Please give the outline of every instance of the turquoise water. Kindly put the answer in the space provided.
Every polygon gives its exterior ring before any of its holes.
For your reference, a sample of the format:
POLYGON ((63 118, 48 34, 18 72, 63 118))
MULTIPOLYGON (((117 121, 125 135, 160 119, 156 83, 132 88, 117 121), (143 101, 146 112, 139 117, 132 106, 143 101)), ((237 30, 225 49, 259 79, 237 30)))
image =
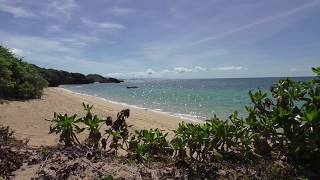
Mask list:
MULTIPOLYGON (((268 90, 271 85, 277 82, 281 78, 230 78, 226 79, 185 79, 181 80, 155 79, 133 80, 127 80, 123 83, 119 84, 98 84, 100 83, 81 85, 65 85, 61 87, 78 93, 82 93, 101 97, 109 100, 152 110, 160 111, 169 113, 173 115, 180 116, 185 118, 202 120, 209 119, 216 113, 219 117, 225 118, 236 109, 241 115, 245 115, 244 106, 250 104, 250 100, 248 95, 248 91, 257 89, 268 90), (133 89, 128 89, 127 86, 136 86, 139 88, 133 89)), ((306 77, 301 77, 296 79, 306 81, 311 78, 306 77)))

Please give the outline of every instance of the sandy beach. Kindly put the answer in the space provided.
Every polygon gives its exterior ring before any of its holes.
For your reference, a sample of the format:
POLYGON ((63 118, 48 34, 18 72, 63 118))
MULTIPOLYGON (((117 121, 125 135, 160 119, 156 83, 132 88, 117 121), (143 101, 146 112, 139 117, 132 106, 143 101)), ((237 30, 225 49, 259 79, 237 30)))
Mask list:
POLYGON ((29 145, 33 146, 50 145, 55 145, 58 141, 58 135, 52 135, 48 134, 50 123, 44 119, 51 119, 54 112, 73 114, 83 115, 83 111, 82 102, 88 103, 94 105, 94 112, 100 117, 104 118, 108 116, 115 118, 117 113, 122 109, 129 108, 131 114, 127 121, 129 125, 133 125, 131 128, 132 130, 150 128, 158 128, 170 132, 178 126, 179 122, 184 121, 181 118, 168 115, 164 113, 157 112, 131 107, 110 102, 98 97, 84 95, 71 92, 61 88, 46 88, 41 99, 30 100, 26 101, 7 101, 0 105, 0 124, 11 127, 15 131, 15 135, 18 139, 22 139, 26 138, 30 139, 29 145))

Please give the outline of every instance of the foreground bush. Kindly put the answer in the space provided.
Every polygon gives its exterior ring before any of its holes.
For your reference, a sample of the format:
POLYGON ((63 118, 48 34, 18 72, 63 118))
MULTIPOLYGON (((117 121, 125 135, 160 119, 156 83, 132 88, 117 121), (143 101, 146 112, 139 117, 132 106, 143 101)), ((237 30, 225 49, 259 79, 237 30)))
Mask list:
POLYGON ((274 100, 268 98, 266 94, 259 91, 255 93, 250 93, 250 96, 255 107, 247 107, 249 115, 246 121, 249 126, 251 131, 267 141, 273 149, 276 148, 280 148, 284 153, 288 153, 289 157, 296 163, 312 168, 316 167, 320 167, 320 85, 320 68, 313 68, 313 70, 317 75, 314 79, 308 82, 299 82, 288 79, 279 81, 270 91, 274 100))
POLYGON ((17 57, 13 54, 6 48, 0 45, 0 99, 2 98, 11 99, 9 98, 19 99, 23 99, 38 98, 41 96, 43 88, 44 88, 49 84, 46 80, 40 76, 36 68, 35 69, 32 65, 25 62, 20 58, 17 57))

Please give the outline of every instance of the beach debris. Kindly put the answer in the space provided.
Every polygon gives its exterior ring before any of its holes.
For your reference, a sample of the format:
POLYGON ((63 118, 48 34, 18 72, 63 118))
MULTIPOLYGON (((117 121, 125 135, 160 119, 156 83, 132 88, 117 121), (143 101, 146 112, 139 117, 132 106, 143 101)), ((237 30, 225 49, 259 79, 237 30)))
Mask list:
MULTIPOLYGON (((125 120, 130 116, 130 109, 123 109, 125 110, 121 110, 117 115, 117 118, 112 124, 110 129, 105 130, 106 134, 108 134, 108 136, 106 139, 102 139, 101 143, 104 149, 105 149, 107 142, 110 137, 112 137, 112 139, 110 143, 108 152, 111 152, 117 154, 117 152, 120 148, 123 149, 123 147, 124 143, 127 147, 128 146, 127 141, 129 134, 128 126, 125 120)), ((112 119, 109 118, 109 125, 111 120, 112 123, 112 119)))
POLYGON ((30 157, 31 153, 27 149, 23 149, 20 147, 25 147, 25 145, 23 141, 15 139, 14 134, 14 132, 8 127, 4 127, 0 125, 0 179, 4 178, 5 179, 11 179, 13 176, 13 172, 20 168, 23 164, 23 163, 27 163, 29 157, 30 157))

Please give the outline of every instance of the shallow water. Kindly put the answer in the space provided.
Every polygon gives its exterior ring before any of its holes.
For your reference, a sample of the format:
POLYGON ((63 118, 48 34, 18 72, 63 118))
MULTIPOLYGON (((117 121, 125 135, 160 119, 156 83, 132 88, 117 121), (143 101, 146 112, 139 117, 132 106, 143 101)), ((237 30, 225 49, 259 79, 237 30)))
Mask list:
MULTIPOLYGON (((159 111, 166 112, 170 114, 186 118, 203 120, 211 118, 215 113, 220 117, 224 118, 237 109, 240 115, 245 115, 244 106, 250 104, 250 99, 247 92, 250 90, 260 89, 266 91, 281 78, 229 78, 227 79, 154 79, 132 80, 127 80, 123 83, 117 84, 100 84, 100 83, 81 85, 64 85, 60 87, 76 92, 102 97, 108 100, 154 110, 159 111), (127 86, 136 86, 139 88, 128 89, 127 86)), ((305 81, 309 80, 311 77, 298 77, 294 79, 305 81)))

